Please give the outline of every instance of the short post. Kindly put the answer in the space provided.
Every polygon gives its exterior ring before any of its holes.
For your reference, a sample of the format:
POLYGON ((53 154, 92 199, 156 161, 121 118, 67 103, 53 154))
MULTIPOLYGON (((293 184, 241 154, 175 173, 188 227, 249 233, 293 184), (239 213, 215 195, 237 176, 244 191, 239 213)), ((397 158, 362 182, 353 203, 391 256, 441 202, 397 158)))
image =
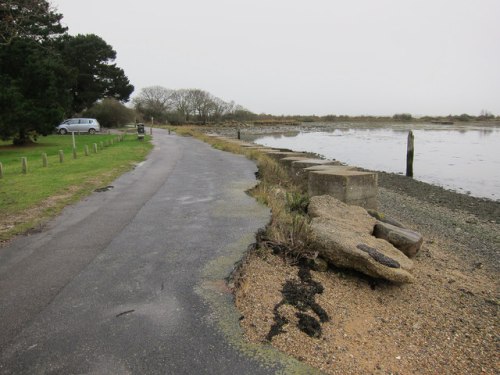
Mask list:
POLYGON ((63 163, 64 161, 64 152, 63 150, 59 150, 59 159, 60 163, 63 163))
POLYGON ((100 143, 100 149, 103 150, 104 148, 104 144, 102 140, 100 143))
POLYGON ((47 155, 46 153, 42 153, 42 165, 43 167, 47 167, 48 165, 48 160, 47 155))
POLYGON ((110 145, 113 145, 113 139, 110 139, 110 145))
POLYGON ((154 134, 153 133, 153 129, 151 125, 150 130, 150 135, 154 134))
POLYGON ((25 174, 27 173, 28 166, 27 165, 27 159, 26 157, 22 157, 21 159, 22 169, 22 173, 25 174))
POLYGON ((72 142, 73 148, 76 148, 75 136, 75 132, 73 130, 72 133, 72 142))
POLYGON ((96 153, 98 152, 98 148, 97 143, 93 143, 93 152, 96 153))
POLYGON ((237 133, 237 139, 240 140, 241 138, 240 128, 239 130, 238 128, 237 133))
POLYGON ((72 150, 73 154, 73 159, 76 159, 77 157, 77 151, 75 147, 74 146, 72 150))
POLYGON ((411 177, 413 177, 413 170, 414 150, 414 136, 412 131, 410 130, 408 134, 407 147, 406 169, 406 176, 411 177))
POLYGON ((172 134, 171 133, 171 129, 169 127, 168 131, 168 135, 172 134))
POLYGON ((1 162, 0 163, 0 179, 3 178, 3 166, 1 162))
POLYGON ((84 152, 85 156, 89 156, 89 149, 88 145, 85 145, 84 148, 84 152))

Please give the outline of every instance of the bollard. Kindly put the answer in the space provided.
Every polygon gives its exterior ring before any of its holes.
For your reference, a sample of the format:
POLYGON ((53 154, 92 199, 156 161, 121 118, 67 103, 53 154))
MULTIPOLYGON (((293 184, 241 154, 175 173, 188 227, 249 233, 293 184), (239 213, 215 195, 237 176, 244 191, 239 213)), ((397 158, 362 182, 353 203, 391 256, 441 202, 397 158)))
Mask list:
POLYGON ((110 145, 113 145, 113 139, 110 139, 109 143, 110 141, 110 145))
POLYGON ((85 145, 84 148, 84 152, 85 156, 89 156, 89 149, 88 145, 85 145))
POLYGON ((42 153, 42 165, 43 167, 47 167, 48 165, 48 160, 47 155, 46 153, 42 153))
POLYGON ((77 157, 77 151, 75 147, 74 146, 72 150, 73 154, 73 159, 76 159, 77 157))
POLYGON ((27 173, 28 166, 27 165, 27 159, 26 157, 22 157, 21 159, 22 169, 22 173, 25 174, 27 173))
POLYGON ((168 135, 172 134, 171 133, 171 130, 169 128, 168 130, 168 135))
POLYGON ((103 150, 104 148, 104 144, 101 140, 100 145, 100 149, 103 150))
POLYGON ((150 135, 154 134, 153 133, 153 129, 154 128, 150 127, 150 135))
POLYGON ((59 159, 60 163, 63 163, 64 161, 64 152, 63 150, 59 150, 59 159))
POLYGON ((98 152, 98 148, 97 143, 94 143, 93 146, 93 152, 96 153, 98 152))
POLYGON ((3 178, 3 166, 1 162, 0 163, 0 179, 3 178))
POLYGON ((406 176, 411 177, 413 177, 413 169, 414 149, 414 136, 412 131, 410 130, 408 134, 407 147, 406 171, 406 176))
POLYGON ((239 128, 237 131, 237 139, 240 140, 241 138, 241 134, 239 128))

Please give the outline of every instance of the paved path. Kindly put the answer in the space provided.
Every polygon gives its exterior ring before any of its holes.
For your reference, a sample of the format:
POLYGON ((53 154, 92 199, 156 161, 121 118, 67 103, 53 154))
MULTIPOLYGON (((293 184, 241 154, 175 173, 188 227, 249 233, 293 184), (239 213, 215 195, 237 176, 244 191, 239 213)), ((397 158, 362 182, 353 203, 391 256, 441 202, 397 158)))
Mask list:
POLYGON ((233 337, 238 317, 220 280, 230 272, 233 262, 241 256, 256 230, 267 223, 270 213, 243 192, 255 183, 253 163, 242 157, 222 152, 191 138, 180 137, 157 130, 154 137, 155 148, 146 162, 116 180, 109 191, 93 194, 76 205, 69 207, 41 233, 16 239, 9 247, 0 249, 0 374, 254 374, 274 373, 282 368, 287 360, 272 358, 262 367, 262 358, 240 344, 242 339, 233 337))

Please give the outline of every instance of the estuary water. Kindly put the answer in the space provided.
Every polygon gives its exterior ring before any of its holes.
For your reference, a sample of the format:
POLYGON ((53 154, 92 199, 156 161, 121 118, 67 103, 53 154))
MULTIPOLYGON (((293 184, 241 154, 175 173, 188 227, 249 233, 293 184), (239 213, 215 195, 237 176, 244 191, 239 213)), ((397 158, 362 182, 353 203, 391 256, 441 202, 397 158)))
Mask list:
POLYGON ((460 192, 497 201, 500 200, 500 126, 463 126, 426 124, 390 126, 333 125, 313 129, 301 130, 291 134, 272 134, 253 137, 254 142, 265 146, 317 153, 328 159, 335 159, 347 164, 373 170, 405 174, 406 168, 406 152, 408 132, 412 128, 415 137, 414 178, 429 183, 460 192))

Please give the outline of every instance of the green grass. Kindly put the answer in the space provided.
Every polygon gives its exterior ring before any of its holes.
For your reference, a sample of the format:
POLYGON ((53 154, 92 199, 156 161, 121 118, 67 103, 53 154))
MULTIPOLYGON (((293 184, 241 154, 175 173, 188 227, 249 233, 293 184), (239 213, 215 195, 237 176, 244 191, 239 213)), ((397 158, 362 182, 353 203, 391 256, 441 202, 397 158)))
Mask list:
POLYGON ((97 187, 105 186, 118 176, 146 157, 152 146, 147 136, 144 142, 138 141, 135 135, 125 135, 123 141, 118 141, 119 137, 115 135, 80 135, 75 137, 77 153, 77 158, 73 159, 71 136, 53 135, 39 138, 37 143, 23 147, 13 146, 5 142, 0 142, 0 162, 3 166, 3 176, 0 180, 0 240, 5 240, 37 225, 58 213, 66 205, 88 194, 97 187), (28 161, 28 170, 26 174, 22 174, 21 157, 26 157, 28 161), (46 153, 48 158, 48 167, 42 167, 42 153, 46 153), (64 163, 59 162, 59 149, 64 151, 64 163), (84 151, 85 144, 89 149, 89 156, 85 156, 84 151), (93 143, 98 144, 98 152, 94 154, 93 143), (101 141, 105 145, 103 149, 99 148, 101 141))

